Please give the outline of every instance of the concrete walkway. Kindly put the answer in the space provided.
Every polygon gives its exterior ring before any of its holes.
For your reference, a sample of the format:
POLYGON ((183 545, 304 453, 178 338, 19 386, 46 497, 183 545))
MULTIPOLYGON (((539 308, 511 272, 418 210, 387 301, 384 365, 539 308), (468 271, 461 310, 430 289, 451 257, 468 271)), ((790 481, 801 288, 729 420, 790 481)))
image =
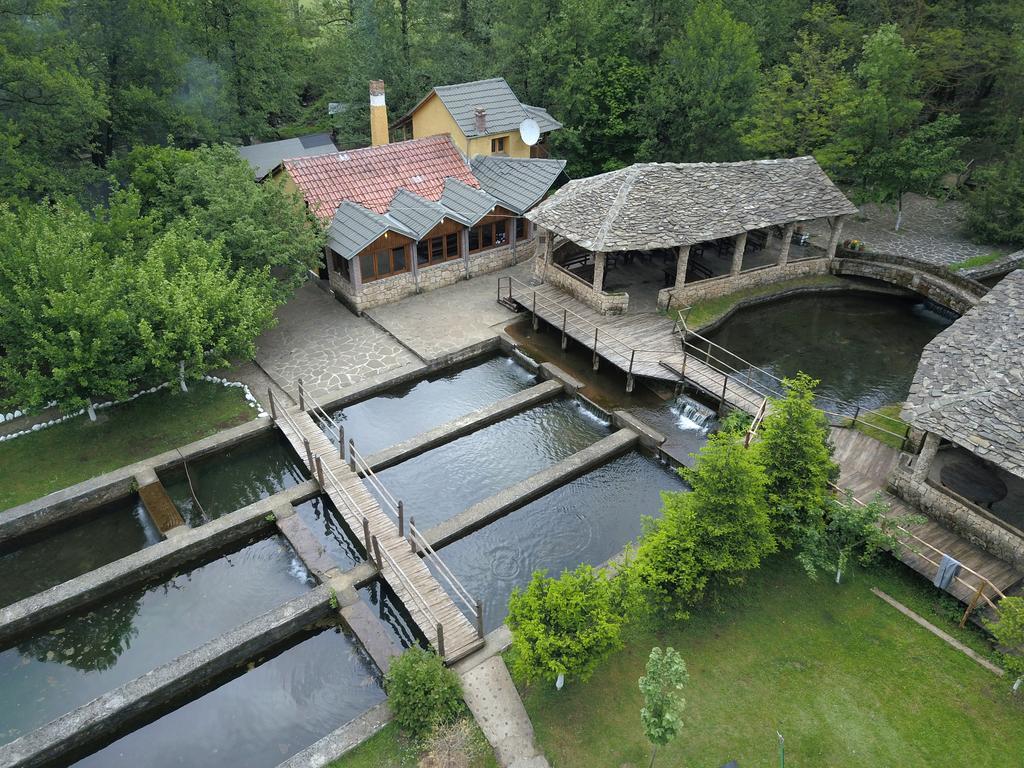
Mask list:
POLYGON ((549 763, 536 747, 532 724, 501 656, 494 656, 462 674, 464 697, 473 715, 494 750, 499 763, 504 768, 549 768, 549 763))

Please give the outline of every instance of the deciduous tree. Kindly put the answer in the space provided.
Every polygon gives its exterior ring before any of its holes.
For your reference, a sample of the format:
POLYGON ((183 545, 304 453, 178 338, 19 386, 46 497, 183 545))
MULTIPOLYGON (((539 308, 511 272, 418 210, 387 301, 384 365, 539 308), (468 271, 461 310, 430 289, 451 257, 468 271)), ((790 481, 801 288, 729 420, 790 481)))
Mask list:
POLYGON ((655 647, 651 650, 646 666, 646 673, 638 682, 644 703, 641 712, 641 720, 646 736, 653 746, 650 766, 654 765, 657 748, 668 744, 677 736, 683 725, 682 716, 685 705, 683 691, 689 679, 685 663, 680 655, 671 647, 664 648, 655 647))

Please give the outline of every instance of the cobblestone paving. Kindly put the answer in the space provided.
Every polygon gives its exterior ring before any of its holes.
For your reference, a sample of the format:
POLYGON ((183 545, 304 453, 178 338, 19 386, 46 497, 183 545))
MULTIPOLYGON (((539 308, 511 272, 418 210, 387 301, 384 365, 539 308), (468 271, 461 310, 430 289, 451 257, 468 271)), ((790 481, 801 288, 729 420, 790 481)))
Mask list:
POLYGON ((532 274, 532 260, 504 270, 477 276, 448 287, 410 297, 395 303, 369 310, 366 314, 424 360, 430 362, 496 336, 500 328, 492 327, 514 318, 514 314, 496 302, 498 277, 510 275, 526 282, 532 274))
MULTIPOLYGON (((963 204, 956 200, 944 201, 909 193, 904 198, 902 224, 899 232, 894 231, 896 211, 894 206, 868 203, 860 206, 860 213, 847 217, 843 229, 842 240, 853 239, 862 240, 870 251, 912 258, 938 265, 944 265, 995 252, 1006 253, 1007 249, 996 246, 980 244, 970 241, 962 231, 963 204)), ((808 227, 811 232, 820 235, 817 239, 821 242, 828 242, 828 225, 823 221, 813 223, 808 227)))
POLYGON ((297 292, 295 297, 277 311, 279 324, 258 339, 256 361, 282 387, 294 394, 296 380, 301 377, 312 392, 335 391, 400 368, 423 364, 393 338, 367 320, 356 316, 313 283, 306 283, 297 292))

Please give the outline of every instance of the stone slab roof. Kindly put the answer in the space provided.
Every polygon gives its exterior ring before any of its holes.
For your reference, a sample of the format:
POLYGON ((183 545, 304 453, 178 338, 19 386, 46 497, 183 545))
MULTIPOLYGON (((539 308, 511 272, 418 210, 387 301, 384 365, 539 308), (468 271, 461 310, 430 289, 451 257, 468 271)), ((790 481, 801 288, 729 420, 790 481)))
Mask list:
POLYGON ((319 133, 294 138, 238 147, 239 154, 249 162, 258 180, 262 180, 286 158, 313 156, 334 153, 338 151, 329 133, 319 133))
POLYGON ((537 224, 596 252, 671 247, 728 237, 763 227, 856 212, 855 206, 837 188, 811 156, 786 159, 690 164, 647 163, 570 182, 526 216, 537 224))
POLYGON ((396 126, 408 121, 416 110, 433 94, 437 95, 464 135, 473 138, 518 130, 522 121, 528 118, 535 119, 543 133, 563 127, 543 108, 522 104, 503 77, 436 87, 408 113, 395 123, 396 126), (486 111, 485 131, 478 130, 474 112, 478 106, 486 111))
POLYGON ((1024 479, 1024 270, 1018 270, 1007 275, 971 309, 931 341, 924 350, 901 416, 917 427, 934 433, 1024 479))
POLYGON ((482 189, 492 196, 505 208, 517 214, 523 214, 543 198, 565 167, 566 161, 553 159, 511 158, 496 156, 477 156, 472 159, 471 168, 482 189))

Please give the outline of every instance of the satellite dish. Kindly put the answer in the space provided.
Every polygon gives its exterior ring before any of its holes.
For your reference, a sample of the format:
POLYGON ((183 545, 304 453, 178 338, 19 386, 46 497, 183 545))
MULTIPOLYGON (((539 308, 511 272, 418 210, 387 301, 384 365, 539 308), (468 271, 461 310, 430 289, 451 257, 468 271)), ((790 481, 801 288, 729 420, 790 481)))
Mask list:
POLYGON ((521 123, 519 127, 519 132, 524 143, 529 146, 535 145, 538 141, 540 137, 540 127, 536 120, 529 118, 525 118, 521 123))

